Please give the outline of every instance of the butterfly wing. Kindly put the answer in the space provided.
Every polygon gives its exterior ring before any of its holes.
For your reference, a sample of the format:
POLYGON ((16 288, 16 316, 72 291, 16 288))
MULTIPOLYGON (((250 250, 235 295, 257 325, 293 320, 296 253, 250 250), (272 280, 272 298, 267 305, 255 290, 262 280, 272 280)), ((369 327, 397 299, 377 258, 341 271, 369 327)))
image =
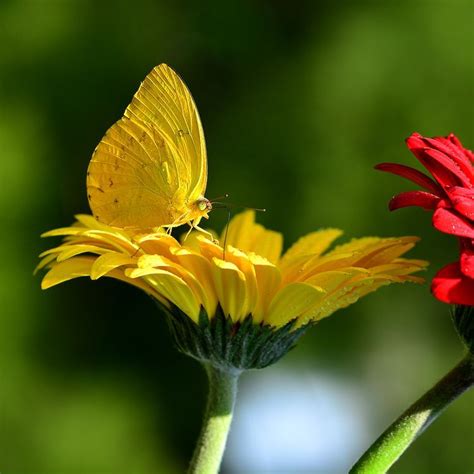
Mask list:
POLYGON ((203 130, 196 106, 188 89, 178 75, 166 65, 162 64, 154 68, 141 84, 121 119, 108 130, 94 152, 87 172, 87 187, 90 206, 96 218, 109 225, 145 229, 160 226, 184 223, 193 203, 204 194, 207 181, 207 160, 203 130))

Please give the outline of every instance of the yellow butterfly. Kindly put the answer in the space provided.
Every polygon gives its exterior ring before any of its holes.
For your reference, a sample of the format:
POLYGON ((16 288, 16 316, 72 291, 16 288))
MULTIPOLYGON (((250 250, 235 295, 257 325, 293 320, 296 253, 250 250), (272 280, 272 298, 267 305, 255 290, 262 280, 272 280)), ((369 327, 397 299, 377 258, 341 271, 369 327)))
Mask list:
POLYGON ((94 152, 87 171, 87 190, 90 207, 96 219, 111 226, 141 230, 163 227, 171 228, 187 223, 194 229, 203 217, 207 218, 213 204, 204 197, 207 180, 207 157, 203 130, 196 106, 188 89, 179 76, 168 65, 162 64, 153 69, 141 84, 121 119, 109 128, 94 152))

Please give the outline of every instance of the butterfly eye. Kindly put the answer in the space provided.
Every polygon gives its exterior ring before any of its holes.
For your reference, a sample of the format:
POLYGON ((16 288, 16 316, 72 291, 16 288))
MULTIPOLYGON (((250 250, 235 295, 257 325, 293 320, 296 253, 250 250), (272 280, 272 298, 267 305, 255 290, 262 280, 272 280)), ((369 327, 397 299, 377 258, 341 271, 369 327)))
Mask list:
POLYGON ((208 211, 212 210, 212 204, 208 199, 204 197, 200 197, 196 202, 197 207, 199 210, 200 211, 208 211))

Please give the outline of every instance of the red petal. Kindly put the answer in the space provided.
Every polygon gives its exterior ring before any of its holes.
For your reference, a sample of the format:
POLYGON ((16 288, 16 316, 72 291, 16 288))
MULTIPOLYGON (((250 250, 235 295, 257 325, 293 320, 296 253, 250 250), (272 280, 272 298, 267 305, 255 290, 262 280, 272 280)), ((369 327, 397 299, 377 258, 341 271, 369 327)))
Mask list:
POLYGON ((434 148, 430 145, 429 141, 417 133, 413 133, 406 141, 408 148, 430 172, 436 180, 443 186, 453 186, 461 184, 468 187, 472 186, 471 182, 464 172, 459 167, 451 153, 446 154, 434 148))
MULTIPOLYGON (((470 178, 461 168, 452 155, 448 155, 434 148, 425 148, 423 156, 420 160, 434 176, 436 180, 442 184, 449 185, 455 185, 460 184, 466 187, 472 187, 472 182, 470 178), (444 184, 441 180, 445 180, 444 184)), ((470 174, 472 175, 472 169, 470 174)))
POLYGON ((474 188, 465 188, 456 186, 456 187, 445 189, 455 209, 461 214, 469 219, 474 220, 474 188))
POLYGON ((470 306, 474 306, 474 280, 463 275, 460 270, 459 261, 448 265, 441 269, 435 276, 432 281, 431 290, 434 296, 441 301, 446 303, 470 306))
POLYGON ((391 173, 405 178, 419 185, 428 191, 439 196, 443 196, 444 194, 441 187, 433 180, 429 177, 423 173, 413 168, 404 165, 393 163, 380 163, 375 166, 375 169, 382 171, 391 173))
POLYGON ((474 279, 474 245, 472 240, 466 239, 461 239, 461 247, 460 268, 462 273, 468 277, 474 279))
POLYGON ((465 151, 458 139, 459 145, 455 144, 455 142, 443 137, 432 138, 425 138, 425 142, 433 148, 438 150, 454 161, 454 162, 467 177, 470 183, 474 184, 474 171, 470 159, 466 155, 465 151))
POLYGON ((474 154, 471 150, 464 147, 463 146, 459 139, 452 133, 445 138, 455 145, 459 147, 463 151, 465 155, 471 162, 472 164, 474 161, 474 154))
POLYGON ((397 195, 392 198, 389 203, 389 209, 392 211, 400 208, 412 206, 416 206, 421 207, 427 210, 431 210, 435 209, 437 205, 440 201, 439 197, 427 192, 423 191, 410 191, 408 192, 404 192, 397 195))
POLYGON ((442 232, 460 237, 466 237, 472 239, 474 238, 474 224, 461 217, 453 210, 442 208, 438 208, 433 215, 432 222, 435 228, 442 232))

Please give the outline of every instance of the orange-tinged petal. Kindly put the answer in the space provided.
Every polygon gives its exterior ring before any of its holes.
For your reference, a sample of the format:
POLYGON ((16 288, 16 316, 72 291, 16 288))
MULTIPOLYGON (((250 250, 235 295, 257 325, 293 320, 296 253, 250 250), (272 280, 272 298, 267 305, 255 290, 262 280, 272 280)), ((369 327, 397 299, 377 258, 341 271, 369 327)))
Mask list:
POLYGON ((265 323, 278 327, 286 324, 292 320, 297 318, 302 314, 317 306, 326 293, 323 289, 304 283, 292 283, 279 290, 271 301, 268 313, 265 319, 265 323))

